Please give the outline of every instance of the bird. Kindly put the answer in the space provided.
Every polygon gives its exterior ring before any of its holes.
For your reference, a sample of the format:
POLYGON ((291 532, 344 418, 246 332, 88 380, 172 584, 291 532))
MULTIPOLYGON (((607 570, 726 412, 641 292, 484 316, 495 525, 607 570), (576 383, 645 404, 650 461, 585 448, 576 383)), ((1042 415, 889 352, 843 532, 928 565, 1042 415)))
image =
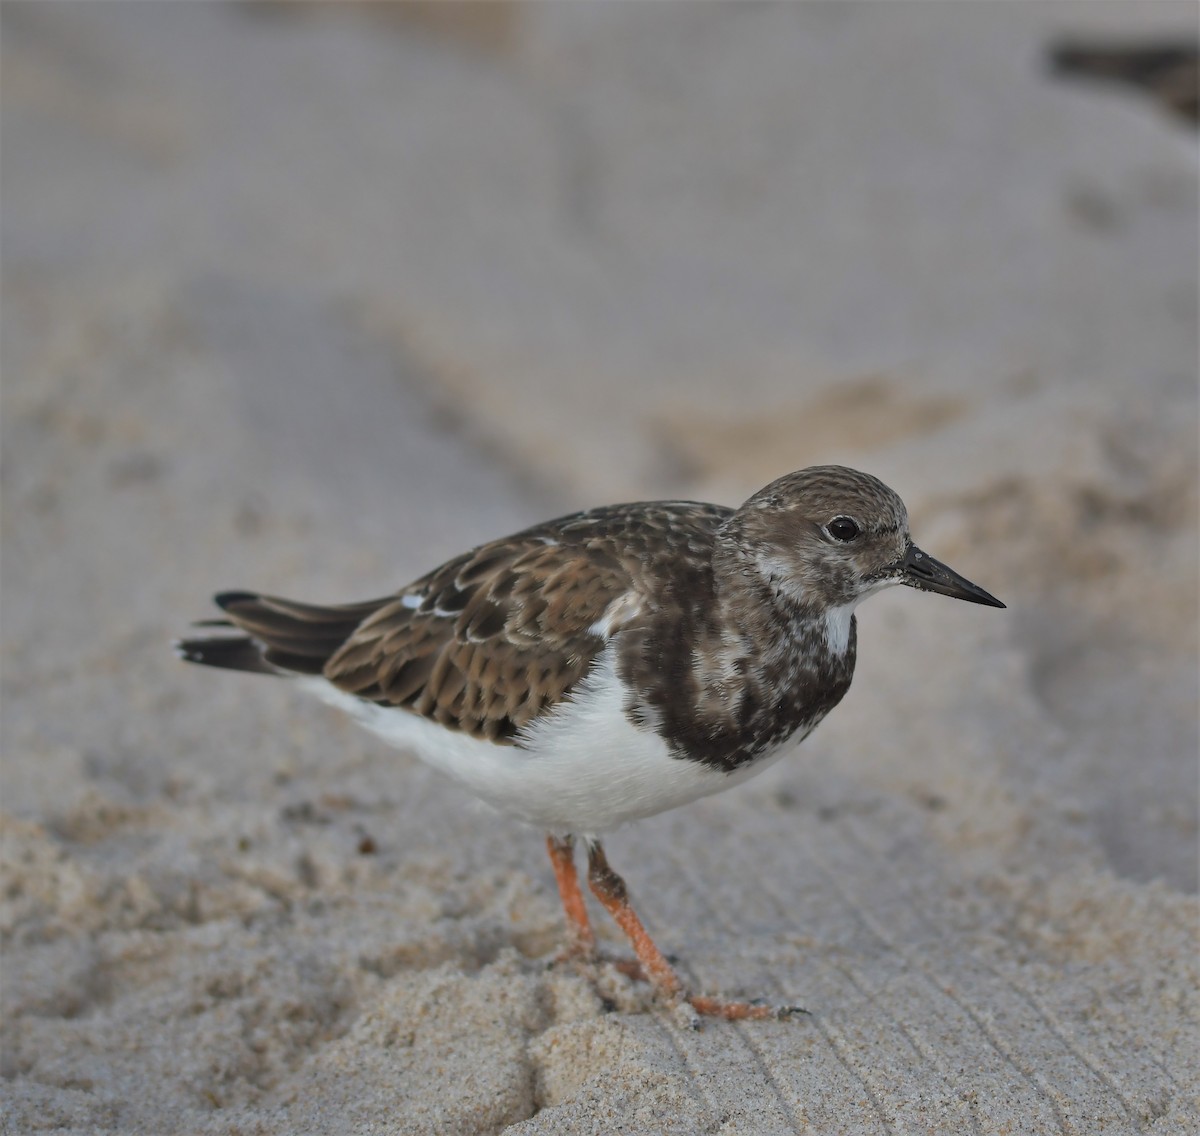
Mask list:
POLYGON ((563 958, 594 960, 597 946, 575 864, 577 842, 586 852, 588 887, 630 940, 636 959, 627 972, 650 983, 661 1000, 696 1015, 735 1020, 783 1017, 799 1010, 690 991, 634 912, 625 883, 608 862, 602 840, 617 827, 733 787, 764 771, 811 732, 848 692, 857 654, 856 605, 895 584, 996 608, 1006 605, 914 545, 903 500, 877 477, 842 466, 821 464, 781 476, 734 508, 680 499, 588 508, 476 546, 384 598, 339 605, 304 603, 249 591, 226 591, 213 597, 225 617, 198 621, 202 634, 175 642, 177 653, 190 663, 283 677, 348 713, 371 732, 419 757, 498 811, 543 831, 568 929, 563 958))

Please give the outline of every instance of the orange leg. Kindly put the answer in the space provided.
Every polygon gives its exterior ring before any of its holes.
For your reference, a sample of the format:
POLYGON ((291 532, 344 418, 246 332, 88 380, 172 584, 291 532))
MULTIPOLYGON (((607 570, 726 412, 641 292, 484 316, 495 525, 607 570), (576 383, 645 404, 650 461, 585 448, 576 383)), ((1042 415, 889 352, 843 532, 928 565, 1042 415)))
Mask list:
POLYGON ((561 839, 548 835, 547 844, 566 918, 569 943, 567 951, 567 957, 590 957, 594 954, 595 942, 583 896, 579 884, 574 859, 574 838, 569 836, 561 839))
POLYGON ((589 884, 593 892, 629 938, 639 961, 642 973, 669 1001, 684 998, 698 1014, 733 1020, 777 1018, 796 1011, 792 1007, 781 1010, 769 1006, 746 1002, 727 1001, 714 997, 686 994, 677 975, 666 958, 654 943, 630 905, 624 881, 612 870, 599 843, 593 843, 589 848, 589 884))

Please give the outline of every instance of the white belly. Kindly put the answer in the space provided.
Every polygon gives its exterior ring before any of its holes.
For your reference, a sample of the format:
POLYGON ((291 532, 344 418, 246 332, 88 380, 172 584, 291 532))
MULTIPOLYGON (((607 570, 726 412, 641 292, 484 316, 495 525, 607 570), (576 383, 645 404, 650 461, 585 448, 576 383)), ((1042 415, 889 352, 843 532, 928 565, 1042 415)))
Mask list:
POLYGON ((598 836, 630 820, 653 815, 736 785, 767 768, 787 750, 786 744, 731 773, 671 756, 665 743, 654 731, 635 728, 623 711, 623 692, 615 676, 614 655, 609 648, 574 694, 526 728, 516 745, 499 745, 452 731, 408 711, 363 702, 320 679, 300 679, 311 692, 352 714, 360 723, 393 745, 413 751, 421 760, 444 773, 500 811, 560 835, 598 836))

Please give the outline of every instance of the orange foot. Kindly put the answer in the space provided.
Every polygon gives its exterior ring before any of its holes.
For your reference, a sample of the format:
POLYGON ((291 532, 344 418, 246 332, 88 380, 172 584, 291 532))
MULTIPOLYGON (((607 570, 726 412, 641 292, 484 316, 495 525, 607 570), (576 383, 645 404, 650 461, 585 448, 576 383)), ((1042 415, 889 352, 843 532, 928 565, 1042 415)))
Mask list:
POLYGON ((551 964, 609 962, 621 973, 633 980, 648 982, 669 1004, 690 1006, 696 1015, 732 1021, 777 1019, 784 1020, 808 1012, 799 1006, 776 1007, 761 1002, 731 1001, 711 996, 687 994, 670 962, 655 945, 629 903, 624 882, 611 868, 599 843, 594 841, 589 848, 589 886, 629 938, 637 959, 612 959, 598 954, 579 883, 574 862, 574 838, 549 836, 547 845, 567 920, 568 943, 551 964))
POLYGON ((715 1017, 730 1021, 753 1020, 785 1020, 810 1013, 805 1009, 798 1006, 787 1005, 778 1007, 760 1002, 728 1001, 705 995, 684 996, 686 1001, 700 1016, 715 1017))
POLYGON ((807 1013, 803 1008, 795 1006, 774 1007, 760 1002, 730 1001, 706 995, 690 995, 684 989, 674 969, 653 941, 629 903, 624 882, 609 866, 602 848, 597 841, 589 847, 589 886, 629 938, 637 957, 636 973, 621 966, 623 972, 651 983, 665 1000, 676 1005, 687 1003, 697 1015, 722 1018, 729 1021, 774 1019, 781 1020, 807 1013))

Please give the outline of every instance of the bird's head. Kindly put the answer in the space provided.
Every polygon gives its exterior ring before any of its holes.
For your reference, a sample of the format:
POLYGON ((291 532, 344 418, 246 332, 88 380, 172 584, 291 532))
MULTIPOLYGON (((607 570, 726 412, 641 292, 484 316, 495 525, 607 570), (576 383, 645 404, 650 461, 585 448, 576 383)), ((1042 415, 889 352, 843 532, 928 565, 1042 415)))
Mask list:
POLYGON ((843 466, 816 466, 785 475, 756 493, 734 514, 727 526, 727 536, 735 542, 744 572, 758 572, 776 592, 809 606, 850 609, 871 593, 896 583, 994 607, 1005 607, 1003 603, 916 547, 910 538, 906 508, 897 493, 873 476, 843 466))

